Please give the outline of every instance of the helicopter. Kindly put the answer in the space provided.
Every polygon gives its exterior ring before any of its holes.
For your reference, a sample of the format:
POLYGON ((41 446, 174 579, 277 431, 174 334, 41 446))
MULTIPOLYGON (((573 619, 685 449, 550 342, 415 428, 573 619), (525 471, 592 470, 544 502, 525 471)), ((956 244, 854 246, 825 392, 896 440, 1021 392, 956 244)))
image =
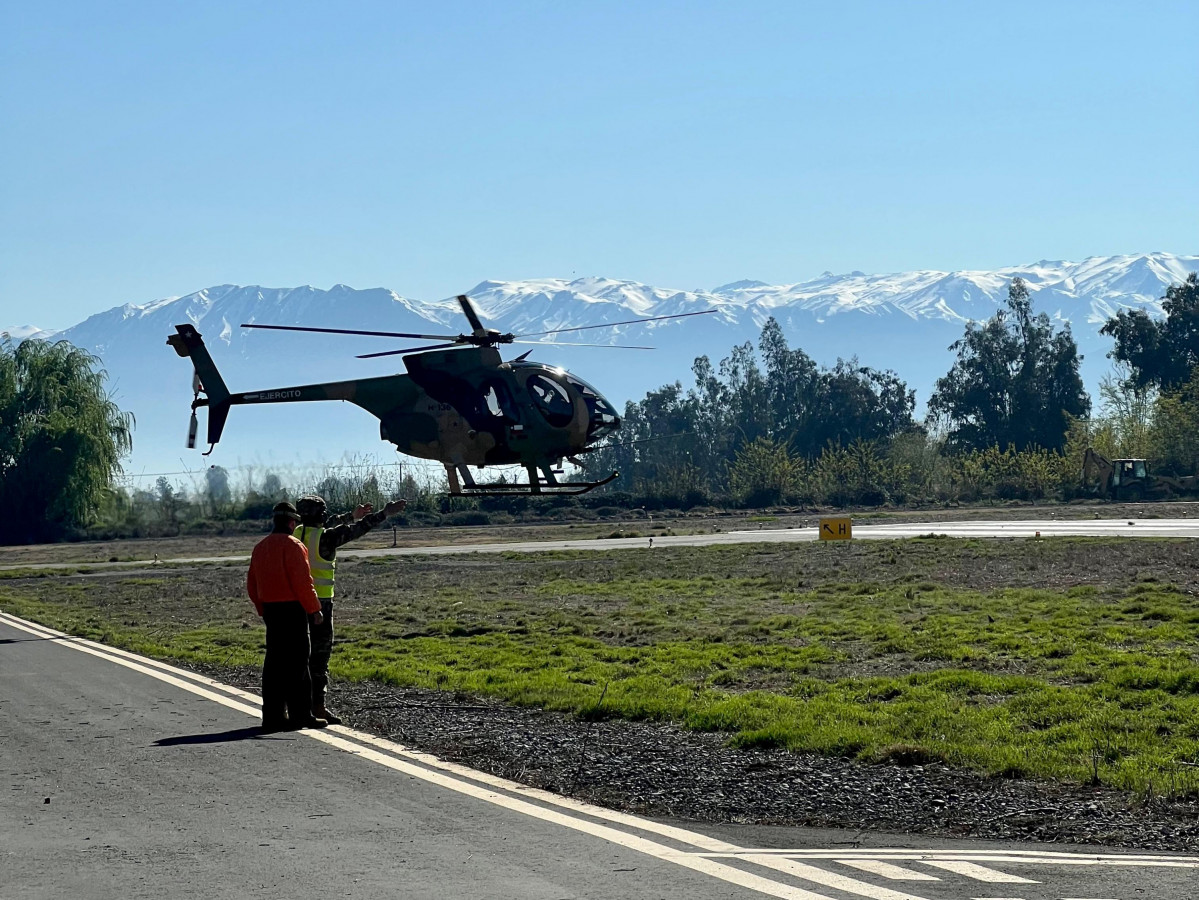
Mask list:
MULTIPOLYGON (((195 368, 187 447, 194 450, 198 428, 196 409, 207 407, 208 456, 221 438, 230 409, 233 405, 338 400, 350 401, 380 419, 380 439, 391 442, 400 453, 443 463, 451 494, 471 496, 581 494, 613 481, 618 472, 596 481, 559 481, 563 459, 579 464, 578 457, 620 428, 621 420, 612 405, 592 385, 563 369, 528 360, 531 350, 505 363, 496 347, 516 343, 549 343, 517 339, 707 314, 709 310, 517 335, 484 328, 469 298, 462 294, 456 297, 471 328, 470 334, 440 335, 244 323, 241 327, 283 331, 357 335, 439 341, 431 345, 363 354, 358 359, 402 355, 406 374, 230 393, 198 331, 192 324, 177 325, 166 341, 181 357, 190 358, 195 368), (468 468, 520 464, 528 473, 528 483, 478 483, 468 468)), ((622 346, 565 343, 569 346, 622 346)))

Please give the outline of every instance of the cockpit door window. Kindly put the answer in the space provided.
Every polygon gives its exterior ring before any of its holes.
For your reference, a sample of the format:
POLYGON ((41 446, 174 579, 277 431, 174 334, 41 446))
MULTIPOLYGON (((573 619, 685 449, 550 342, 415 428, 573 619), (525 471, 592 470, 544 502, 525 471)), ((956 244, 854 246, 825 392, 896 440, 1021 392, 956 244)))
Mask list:
POLYGON ((484 397, 486 408, 491 415, 508 423, 518 423, 519 419, 511 394, 505 384, 499 381, 491 381, 486 384, 486 390, 484 397))

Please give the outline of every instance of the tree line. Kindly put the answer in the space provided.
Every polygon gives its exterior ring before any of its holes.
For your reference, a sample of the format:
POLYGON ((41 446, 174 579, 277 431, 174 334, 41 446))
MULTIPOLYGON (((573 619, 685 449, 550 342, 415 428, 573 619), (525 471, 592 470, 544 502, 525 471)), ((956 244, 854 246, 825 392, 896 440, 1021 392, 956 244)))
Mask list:
POLYGON ((196 473, 190 486, 160 475, 149 489, 116 484, 107 491, 85 530, 77 530, 72 536, 94 538, 159 537, 261 530, 261 522, 270 518, 273 506, 281 500, 294 500, 307 493, 321 494, 333 512, 344 512, 366 503, 379 510, 390 500, 401 496, 409 500, 410 513, 400 524, 439 522, 441 517, 425 515, 439 510, 438 494, 432 486, 420 483, 402 468, 377 465, 353 464, 346 466, 330 466, 318 474, 283 475, 269 471, 257 472, 251 468, 236 484, 226 468, 217 465, 196 473))
POLYGON ((851 360, 820 368, 802 349, 790 349, 775 319, 765 322, 756 353, 749 343, 737 347, 715 367, 706 355, 695 360, 693 386, 666 385, 626 405, 623 430, 583 460, 590 476, 620 470, 627 491, 684 505, 724 500, 752 507, 771 503, 862 504, 1010 499, 1072 498, 1083 491, 1081 457, 1089 445, 1111 456, 1145 456, 1160 470, 1199 473, 1199 284, 1194 273, 1167 290, 1160 321, 1139 310, 1118 312, 1101 331, 1115 339, 1114 370, 1101 383, 1101 409, 1096 416, 1079 374, 1080 355, 1068 323, 1057 327, 1044 312, 1035 314, 1028 285, 1017 277, 1011 282, 1005 303, 988 321, 967 323, 962 337, 949 348, 956 354, 950 370, 936 381, 924 421, 914 419, 915 395, 895 372, 871 369, 851 360))
MULTIPOLYGON (((1120 310, 1100 331, 1114 340, 1113 369, 1102 381, 1097 415, 1078 375, 1080 358, 1070 327, 1033 311, 1030 290, 1019 277, 1011 282, 1005 304, 987 322, 966 324, 950 370, 936 382, 924 421, 915 419, 915 392, 893 371, 878 371, 852 359, 821 367, 801 348, 790 348, 776 319, 766 321, 756 348, 749 342, 736 347, 716 365, 705 355, 694 360, 692 386, 670 383, 626 404, 623 429, 581 461, 588 476, 619 470, 623 478, 602 497, 578 502, 641 506, 799 503, 837 505, 1014 499, 1069 498, 1081 491, 1081 455, 1089 445, 1111 457, 1146 457, 1157 469, 1178 474, 1199 474, 1199 281, 1195 272, 1166 291, 1160 319, 1139 310, 1120 310)), ((167 531, 187 519, 254 517, 289 491, 277 479, 243 491, 236 502, 223 469, 210 469, 204 489, 190 493, 163 481, 151 492, 121 487, 121 463, 132 447, 134 419, 112 401, 98 359, 64 341, 27 340, 15 346, 6 336, 0 347, 0 544, 57 540, 91 526, 147 521, 153 509, 167 531)), ((437 490, 414 482, 398 491, 435 509, 437 490)), ((346 495, 371 493, 363 478, 346 495)), ((337 479, 321 486, 339 500, 337 479)), ((486 511, 494 501, 474 501, 486 511)))

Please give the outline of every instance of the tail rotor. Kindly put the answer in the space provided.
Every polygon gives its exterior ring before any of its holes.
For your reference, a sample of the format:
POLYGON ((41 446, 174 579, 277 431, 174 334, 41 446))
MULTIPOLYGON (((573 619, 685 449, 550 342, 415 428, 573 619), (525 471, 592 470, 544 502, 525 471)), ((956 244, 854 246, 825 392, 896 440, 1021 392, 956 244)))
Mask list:
POLYGON ((203 389, 199 377, 198 373, 193 373, 193 402, 190 416, 187 439, 186 445, 187 449, 195 449, 198 429, 198 419, 195 411, 197 403, 200 394, 203 389))

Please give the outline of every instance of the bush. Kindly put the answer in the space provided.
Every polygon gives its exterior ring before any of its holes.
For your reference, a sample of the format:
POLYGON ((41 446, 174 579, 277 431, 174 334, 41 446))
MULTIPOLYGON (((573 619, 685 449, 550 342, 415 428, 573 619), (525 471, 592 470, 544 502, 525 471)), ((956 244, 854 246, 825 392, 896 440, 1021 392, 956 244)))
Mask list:
POLYGON ((441 524, 451 526, 478 526, 491 524, 491 514, 482 510, 465 510, 463 511, 449 513, 442 517, 441 524))
POLYGON ((271 518, 275 502, 271 498, 262 496, 256 492, 251 491, 246 497, 245 504, 237 515, 238 520, 265 520, 271 518))
POLYGON ((198 536, 212 536, 221 534, 223 530, 220 523, 209 520, 200 520, 188 524, 182 529, 184 534, 198 536))
POLYGON ((620 507, 625 509, 642 506, 641 498, 628 491, 611 489, 604 487, 597 492, 584 495, 580 498, 582 505, 590 507, 620 507))
POLYGON ((1051 497, 1063 497, 1078 480, 1076 468, 1070 456, 1037 448, 1018 452, 1011 444, 1003 452, 997 447, 978 450, 952 458, 950 462, 949 487, 952 498, 967 501, 986 499, 1013 500, 1036 500, 1051 497))
POLYGON ((442 523, 443 518, 440 514, 423 510, 406 510, 397 520, 399 525, 403 527, 435 527, 442 523))
POLYGON ((905 498, 911 477, 910 465, 885 457, 874 442, 856 441, 848 447, 831 445, 825 449, 800 484, 814 500, 837 506, 877 506, 905 498))

